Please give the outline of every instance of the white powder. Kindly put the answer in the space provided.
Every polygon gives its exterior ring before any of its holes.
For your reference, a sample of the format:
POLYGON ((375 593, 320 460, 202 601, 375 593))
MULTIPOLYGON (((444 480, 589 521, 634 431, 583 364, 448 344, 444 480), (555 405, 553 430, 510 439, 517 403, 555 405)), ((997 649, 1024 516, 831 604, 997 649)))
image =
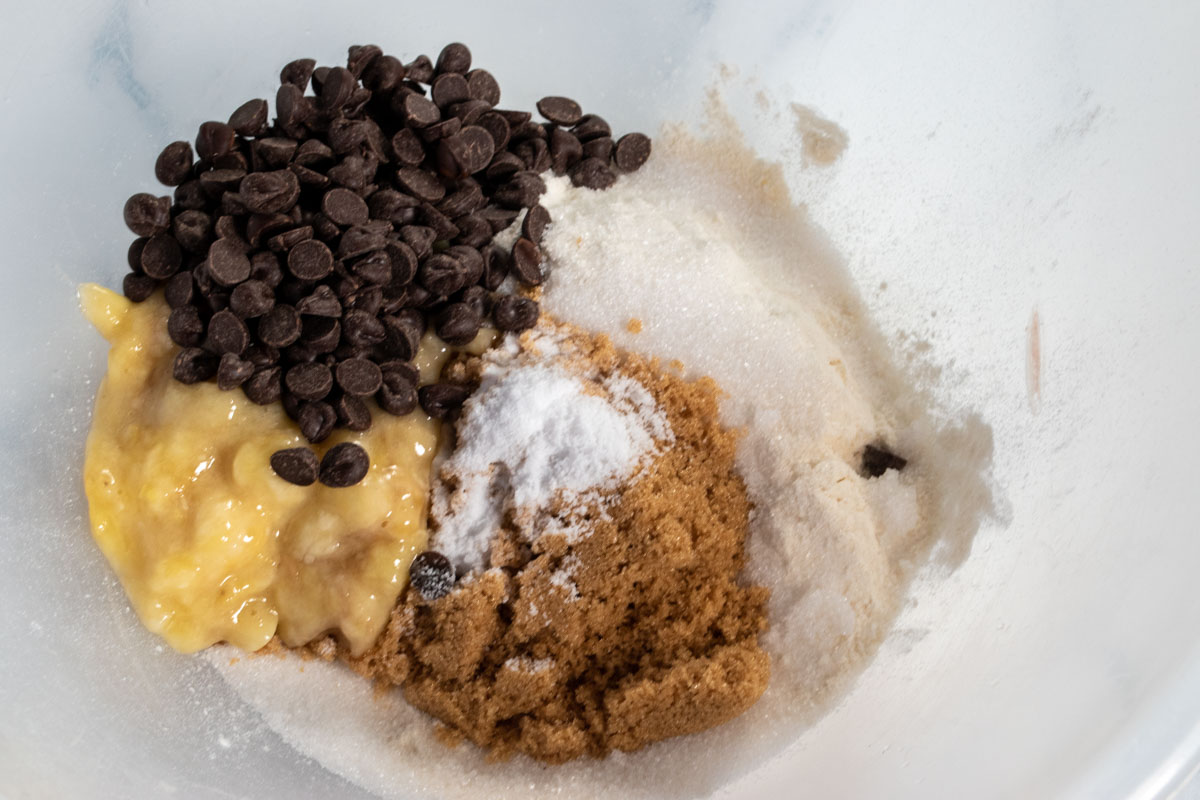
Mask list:
MULTIPOLYGON (((340 774, 384 797, 461 797, 534 796, 655 798, 704 795, 783 748, 846 687, 887 630, 911 569, 937 541, 952 555, 963 553, 989 500, 981 475, 990 454, 990 433, 975 420, 939 424, 926 413, 927 401, 890 363, 890 355, 868 320, 838 257, 790 200, 780 172, 729 138, 709 145, 668 131, 655 140, 655 153, 645 167, 604 192, 576 189, 554 178, 543 201, 555 218, 543 241, 552 272, 545 286, 545 308, 571 323, 610 334, 619 346, 683 362, 692 374, 712 374, 728 394, 721 407, 726 421, 745 428, 737 462, 756 506, 749 544, 749 571, 771 588, 770 629, 763 639, 774 667, 767 693, 749 712, 717 729, 594 762, 585 760, 547 769, 522 757, 498 766, 470 746, 447 750, 433 738, 431 721, 391 693, 377 701, 368 684, 337 665, 265 658, 228 663, 228 653, 212 652, 212 661, 290 744, 340 774), (905 472, 866 480, 855 470, 861 446, 880 438, 911 460, 905 472), (624 330, 633 316, 645 325, 638 336, 624 330)), ((517 495, 544 500, 555 483, 541 471, 556 458, 574 461, 560 446, 527 459, 537 421, 507 422, 499 414, 491 421, 512 425, 514 440, 494 442, 507 468, 490 470, 496 456, 477 451, 462 467, 476 487, 453 513, 484 527, 497 518, 496 497, 517 495)), ((659 432, 636 387, 596 386, 610 408, 591 420, 629 420, 649 439, 659 432)), ((603 469, 569 462, 574 487, 629 467, 630 451, 606 448, 603 469)), ((558 387, 563 378, 552 374, 520 378, 493 397, 512 406, 534 382, 558 387)), ((462 558, 479 557, 471 536, 460 531, 462 558)), ((559 398, 577 403, 580 394, 561 386, 559 398)), ((550 417, 564 431, 568 422, 548 406, 550 417)))
MULTIPOLYGON (((655 442, 670 437, 669 425, 647 390, 633 379, 617 374, 599 384, 604 394, 588 393, 584 377, 572 371, 569 355, 557 353, 557 343, 550 337, 540 339, 537 353, 516 354, 504 348, 487 354, 481 387, 467 402, 457 428, 459 444, 439 470, 440 479, 433 489, 431 547, 447 555, 461 574, 486 567, 490 543, 506 510, 531 524, 554 503, 570 509, 587 506, 631 476, 655 449, 655 442)), ((567 523, 555 517, 541 526, 556 525, 571 538, 578 534, 567 523)))

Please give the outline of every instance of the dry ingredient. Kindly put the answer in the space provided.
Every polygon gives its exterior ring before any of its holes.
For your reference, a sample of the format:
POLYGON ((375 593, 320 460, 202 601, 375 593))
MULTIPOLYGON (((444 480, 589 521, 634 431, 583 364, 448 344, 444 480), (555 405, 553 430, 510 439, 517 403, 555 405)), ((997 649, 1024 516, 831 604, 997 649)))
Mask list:
POLYGON ((384 685, 401 685, 409 702, 439 719, 454 737, 466 738, 500 758, 519 752, 550 763, 640 747, 723 723, 750 708, 766 688, 771 663, 757 641, 765 625, 766 590, 739 583, 750 505, 734 466, 737 437, 718 423, 718 389, 710 380, 686 381, 649 360, 615 349, 606 337, 588 335, 544 320, 515 347, 488 351, 470 369, 482 385, 466 403, 458 429, 459 445, 440 469, 440 485, 433 505, 431 550, 413 564, 413 584, 376 646, 360 657, 347 657, 354 668, 384 685), (450 591, 451 562, 469 574, 450 591))

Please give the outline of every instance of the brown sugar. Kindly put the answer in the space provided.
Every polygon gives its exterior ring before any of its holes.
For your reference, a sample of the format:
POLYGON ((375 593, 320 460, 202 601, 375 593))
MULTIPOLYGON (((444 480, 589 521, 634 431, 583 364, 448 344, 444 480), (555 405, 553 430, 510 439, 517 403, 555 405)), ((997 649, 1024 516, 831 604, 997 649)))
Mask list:
POLYGON ((673 442, 604 504, 588 513, 590 534, 570 541, 561 535, 542 535, 529 545, 510 517, 492 542, 489 569, 460 581, 450 594, 428 603, 414 591, 406 592, 377 643, 359 658, 340 652, 355 670, 385 686, 400 686, 407 700, 447 726, 442 739, 464 737, 500 759, 519 752, 556 764, 585 755, 600 757, 614 750, 631 751, 666 738, 700 731, 730 720, 754 704, 766 687, 771 665, 757 638, 766 626, 767 589, 740 584, 750 507, 744 484, 733 467, 738 435, 718 424, 719 387, 708 378, 690 382, 663 370, 657 362, 616 350, 606 337, 571 333, 571 341, 603 376, 618 372, 641 382, 651 393, 673 429, 673 442))

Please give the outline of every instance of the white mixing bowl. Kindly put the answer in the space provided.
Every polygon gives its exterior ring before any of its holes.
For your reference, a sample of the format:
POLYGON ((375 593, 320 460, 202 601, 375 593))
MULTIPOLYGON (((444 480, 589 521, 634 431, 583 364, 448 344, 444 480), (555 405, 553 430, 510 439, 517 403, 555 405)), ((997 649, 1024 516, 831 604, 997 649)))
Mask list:
POLYGON ((892 635, 848 696, 791 748, 723 790, 728 797, 1167 797, 1200 765, 1200 618, 1196 400, 1200 313, 1200 63, 1200 4, 1178 3, 866 2, 387 3, 116 3, 8 4, 0 31, 7 62, 0 83, 0 233, 3 450, 0 519, 0 797, 369 797, 290 748, 200 660, 172 653, 140 627, 88 533, 80 476, 83 445, 106 348, 78 314, 74 286, 86 280, 119 285, 129 236, 120 219, 125 197, 148 188, 157 150, 253 96, 267 96, 280 65, 300 55, 336 63, 350 44, 371 41, 405 57, 464 40, 505 87, 506 103, 528 108, 541 93, 569 93, 625 129, 654 131, 662 120, 695 119, 715 79, 761 151, 783 161, 792 188, 842 251, 883 329, 899 343, 929 340, 923 359, 943 367, 943 397, 950 408, 976 408, 996 431, 995 476, 1008 521, 982 529, 961 568, 927 570, 892 635), (805 166, 789 101, 814 108, 849 132, 849 147, 835 166, 805 166), (1041 361, 1035 382, 1030 351, 1035 326, 1041 361))

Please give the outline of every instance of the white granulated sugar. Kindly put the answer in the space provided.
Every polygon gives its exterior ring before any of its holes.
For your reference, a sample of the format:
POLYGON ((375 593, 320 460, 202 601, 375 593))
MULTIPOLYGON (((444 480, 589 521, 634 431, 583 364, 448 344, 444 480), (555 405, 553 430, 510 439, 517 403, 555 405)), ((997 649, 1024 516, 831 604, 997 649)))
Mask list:
POLYGON ((601 384, 606 396, 588 392, 583 379, 558 362, 553 339, 546 337, 536 351, 521 358, 502 351, 487 355, 480 389, 467 401, 457 428, 458 446, 439 468, 440 480, 433 491, 431 546, 448 557, 461 574, 486 567, 491 541, 507 508, 531 521, 553 504, 581 508, 596 501, 600 493, 629 478, 654 450, 656 442, 670 437, 669 425, 645 388, 629 377, 615 376, 601 384))
MULTIPOLYGON (((951 555, 963 553, 991 499, 982 476, 990 455, 990 432, 977 421, 939 422, 927 412, 928 399, 891 365, 891 355, 872 326, 837 254, 790 199, 779 169, 763 162, 730 135, 704 143, 670 129, 656 139, 649 163, 601 193, 552 177, 542 201, 554 219, 543 240, 549 272, 542 303, 551 314, 583 328, 608 333, 618 346, 683 363, 689 374, 714 376, 724 391, 722 418, 744 429, 737 464, 755 506, 748 543, 748 576, 770 587, 769 628, 762 641, 772 658, 772 679, 765 696, 748 712, 719 728, 595 762, 586 760, 549 768, 521 757, 496 765, 472 747, 445 748, 432 736, 433 722, 391 693, 376 700, 371 686, 340 666, 271 658, 245 659, 234 665, 218 650, 211 660, 281 736, 302 753, 382 797, 480 798, 501 796, 666 798, 705 796, 786 746, 849 685, 888 628, 913 566, 923 563, 935 542, 951 555), (905 471, 867 480, 856 471, 862 447, 879 440, 910 460, 905 471), (641 334, 625 330, 631 317, 642 320, 641 334)), ((464 488, 453 496, 434 492, 435 543, 461 564, 482 565, 483 543, 509 502, 543 503, 560 491, 581 493, 629 474, 668 430, 642 386, 619 379, 588 383, 557 364, 562 355, 553 340, 539 343, 540 364, 508 343, 492 352, 485 391, 467 404, 462 448, 448 459, 464 488)), ((566 590, 572 584, 569 566, 553 579, 566 590)), ((570 534, 570 519, 542 520, 570 534)))

